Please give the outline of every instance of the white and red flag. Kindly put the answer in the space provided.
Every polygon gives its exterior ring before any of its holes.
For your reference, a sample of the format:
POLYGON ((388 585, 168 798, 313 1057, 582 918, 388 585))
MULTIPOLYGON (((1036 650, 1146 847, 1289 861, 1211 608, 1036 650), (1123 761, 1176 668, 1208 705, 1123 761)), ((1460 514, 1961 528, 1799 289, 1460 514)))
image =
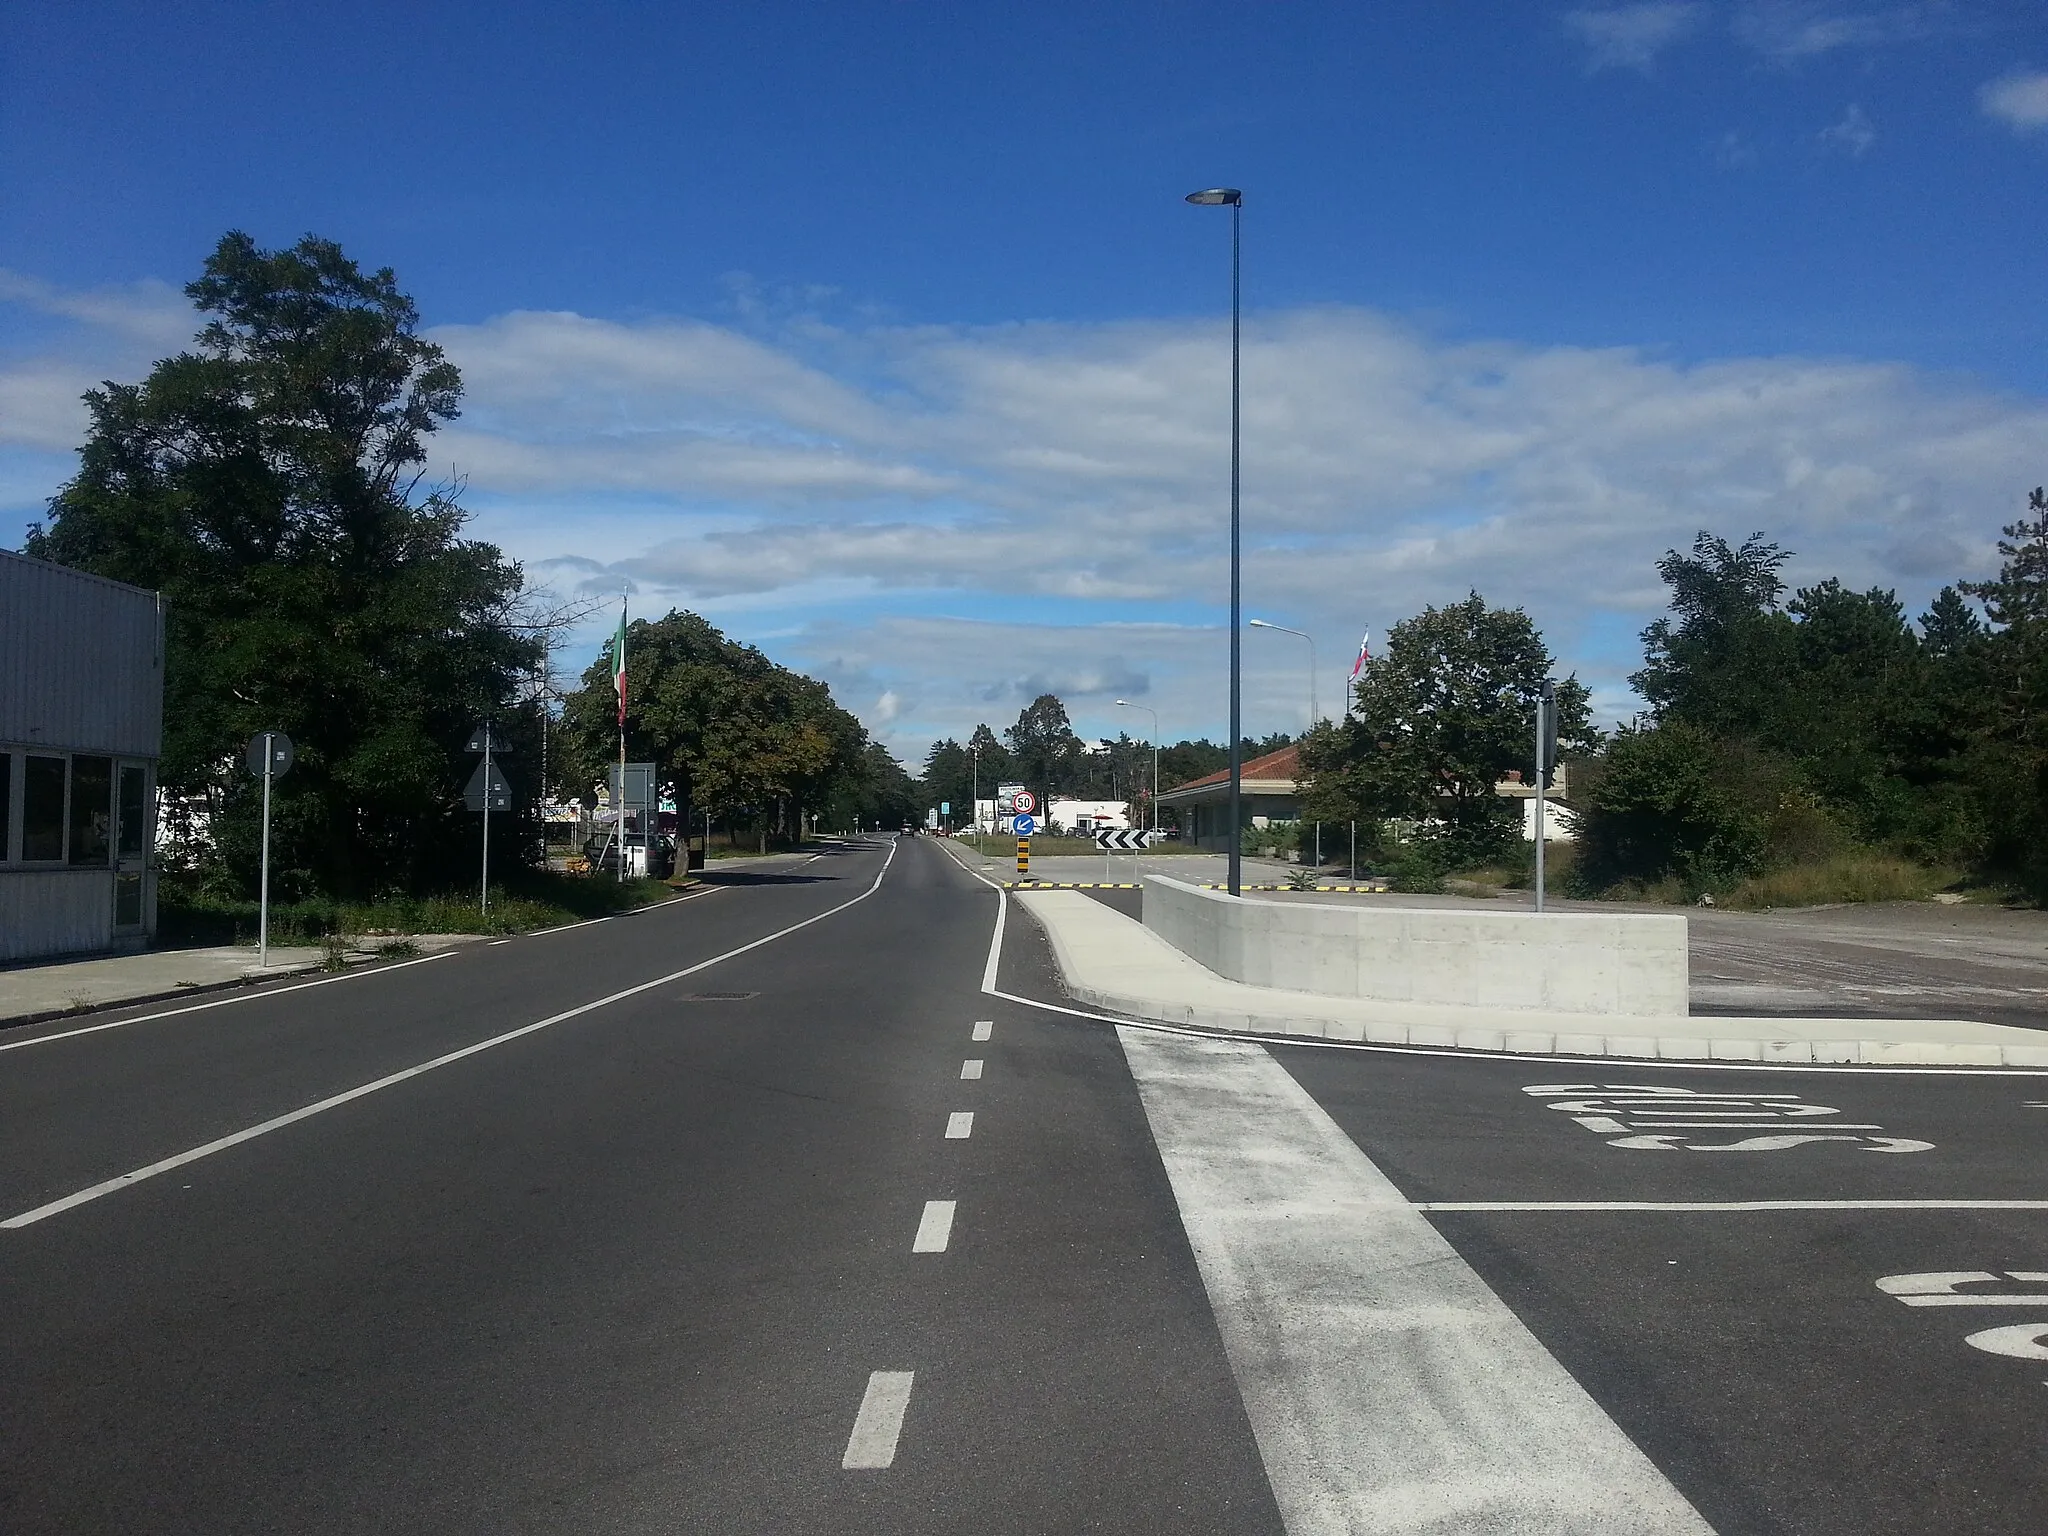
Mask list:
POLYGON ((612 648, 612 671, 618 706, 618 719, 621 729, 625 726, 627 707, 627 672, 626 659, 627 625, 626 604, 622 601, 621 618, 612 648))
POLYGON ((1362 636, 1357 658, 1350 673, 1351 680, 1355 682, 1370 659, 1369 646, 1369 630, 1362 636))

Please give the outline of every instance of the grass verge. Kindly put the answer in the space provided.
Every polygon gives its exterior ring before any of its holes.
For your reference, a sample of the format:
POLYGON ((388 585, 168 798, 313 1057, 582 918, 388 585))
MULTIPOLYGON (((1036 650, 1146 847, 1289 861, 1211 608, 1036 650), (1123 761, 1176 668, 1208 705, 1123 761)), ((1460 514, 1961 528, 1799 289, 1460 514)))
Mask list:
MULTIPOLYGON (((649 878, 625 881, 527 870, 502 887, 492 886, 490 913, 482 913, 475 893, 392 897, 356 902, 319 898, 271 905, 270 936, 276 943, 309 944, 346 937, 432 933, 509 934, 633 910, 674 894, 667 883, 649 878)), ((159 941, 173 946, 253 943, 259 927, 257 902, 180 889, 167 880, 159 892, 159 941)))
POLYGON ((1956 887, 1964 877, 1959 870, 1923 866, 1891 855, 1847 851, 1816 862, 1790 866, 1747 879, 1720 898, 1723 905, 1744 910, 1836 904, 1928 900, 1940 892, 1956 887))

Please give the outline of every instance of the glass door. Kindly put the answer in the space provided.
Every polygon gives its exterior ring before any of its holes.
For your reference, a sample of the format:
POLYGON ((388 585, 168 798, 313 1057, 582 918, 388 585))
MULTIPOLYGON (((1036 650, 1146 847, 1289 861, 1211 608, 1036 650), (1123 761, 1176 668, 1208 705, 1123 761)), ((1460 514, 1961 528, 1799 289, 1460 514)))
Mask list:
POLYGON ((144 763, 124 762, 119 765, 116 797, 115 888, 115 929, 120 932, 137 932, 144 928, 146 911, 144 886, 152 838, 148 767, 144 763))

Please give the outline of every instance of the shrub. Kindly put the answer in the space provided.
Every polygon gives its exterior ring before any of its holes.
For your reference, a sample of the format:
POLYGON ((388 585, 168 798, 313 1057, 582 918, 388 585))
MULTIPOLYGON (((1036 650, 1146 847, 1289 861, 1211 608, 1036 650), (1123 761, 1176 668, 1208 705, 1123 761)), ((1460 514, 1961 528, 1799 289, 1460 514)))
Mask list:
MULTIPOLYGON (((1725 745, 1690 725, 1671 723, 1647 729, 1625 730, 1616 737, 1596 787, 1587 796, 1572 873, 1573 890, 1589 896, 1626 883, 1647 886, 1673 876, 1691 893, 1724 888, 1764 868, 1770 849, 1773 820, 1782 810, 1786 789, 1782 769, 1752 751, 1725 745)), ((1794 816, 1786 824, 1786 835, 1803 837, 1813 830, 1809 820, 1794 816)))

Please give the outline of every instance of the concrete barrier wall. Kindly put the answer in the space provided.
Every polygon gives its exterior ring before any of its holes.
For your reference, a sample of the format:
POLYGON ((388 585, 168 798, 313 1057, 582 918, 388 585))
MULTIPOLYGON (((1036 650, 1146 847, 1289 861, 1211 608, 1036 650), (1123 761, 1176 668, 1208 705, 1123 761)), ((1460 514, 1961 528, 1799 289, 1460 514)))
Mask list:
POLYGON ((1513 912, 1236 899, 1169 878, 1147 874, 1143 881, 1143 921, 1147 927, 1214 973, 1246 984, 1336 996, 1407 1002, 1582 1013, 1681 1016, 1688 1014, 1689 961, 1686 918, 1674 915, 1513 912))

